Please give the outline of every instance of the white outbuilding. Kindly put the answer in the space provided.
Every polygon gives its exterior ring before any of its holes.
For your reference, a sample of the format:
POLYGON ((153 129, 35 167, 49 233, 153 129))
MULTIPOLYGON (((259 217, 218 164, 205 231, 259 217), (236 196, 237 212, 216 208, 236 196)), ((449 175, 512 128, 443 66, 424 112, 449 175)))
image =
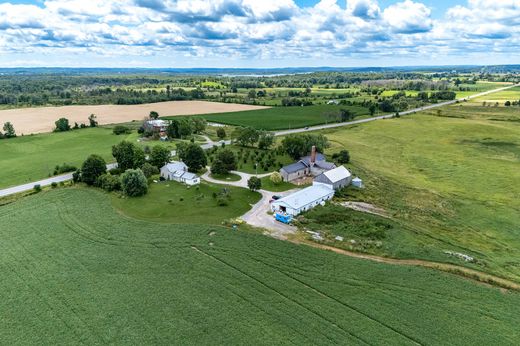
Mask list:
POLYGON ((358 188, 362 188, 363 186, 363 182, 361 178, 357 177, 352 180, 352 185, 358 188))
POLYGON ((182 162, 178 161, 174 161, 167 164, 161 168, 161 176, 166 180, 171 180, 187 184, 188 185, 195 185, 200 184, 200 178, 195 174, 188 172, 188 167, 182 162))
POLYGON ((321 174, 314 178, 313 185, 323 185, 335 190, 338 190, 344 187, 349 185, 352 179, 351 173, 343 166, 339 166, 339 167, 332 169, 321 174))
POLYGON ((288 196, 272 202, 271 207, 272 211, 276 213, 282 213, 294 216, 311 209, 319 205, 323 205, 327 201, 331 200, 334 195, 334 190, 324 185, 314 185, 296 192, 288 196))

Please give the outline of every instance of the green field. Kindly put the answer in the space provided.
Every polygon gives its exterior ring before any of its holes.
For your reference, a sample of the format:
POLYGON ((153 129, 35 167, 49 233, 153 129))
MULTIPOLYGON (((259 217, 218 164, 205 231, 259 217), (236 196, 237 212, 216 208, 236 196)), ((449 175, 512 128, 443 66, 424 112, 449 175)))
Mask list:
MULTIPOLYGON (((202 115, 207 121, 238 126, 249 126, 259 129, 270 130, 278 130, 296 128, 301 128, 307 126, 317 125, 326 123, 331 121, 326 116, 327 113, 334 112, 339 112, 340 109, 348 109, 357 115, 368 115, 368 110, 362 107, 352 106, 318 105, 313 106, 299 107, 277 107, 266 109, 237 112, 202 115)), ((173 117, 163 117, 170 120, 173 117)))
POLYGON ((100 154, 106 161, 112 161, 111 146, 125 139, 133 141, 137 140, 137 134, 115 136, 110 128, 91 128, 61 133, 53 133, 19 137, 0 141, 0 151, 1 155, 0 166, 0 188, 26 183, 45 178, 51 175, 55 166, 64 163, 75 165, 79 167, 89 154, 100 154))
POLYGON ((490 272, 520 282, 520 239, 518 231, 520 218, 520 123, 514 122, 458 119, 460 107, 443 108, 442 113, 456 118, 441 117, 418 114, 397 119, 378 121, 339 130, 329 131, 327 135, 333 145, 328 152, 334 152, 341 148, 346 148, 351 152, 352 161, 349 166, 354 174, 362 177, 368 187, 361 191, 350 188, 347 199, 367 201, 385 209, 397 224, 394 232, 389 231, 381 246, 362 250, 398 257, 427 259, 466 265, 482 271, 490 272), (476 263, 468 263, 445 254, 444 251, 454 251, 470 255, 476 259, 476 263))
POLYGON ((161 224, 135 220, 123 216, 112 208, 106 194, 92 189, 70 188, 41 193, 0 208, 0 224, 10 226, 0 228, 0 264, 2 271, 0 286, 0 340, 6 344, 261 344, 384 344, 395 345, 418 344, 515 344, 520 337, 518 309, 520 298, 519 293, 506 293, 456 276, 422 268, 389 265, 355 259, 302 245, 295 245, 243 230, 236 231, 216 226, 161 224))
POLYGON ((241 216, 249 210, 251 205, 256 203, 261 197, 259 193, 249 191, 248 189, 210 184, 203 182, 199 185, 190 187, 176 182, 161 182, 150 185, 148 194, 138 198, 125 198, 118 195, 112 195, 112 204, 125 215, 139 219, 157 222, 188 224, 219 224, 223 221, 241 216), (223 188, 228 189, 231 197, 228 206, 217 206, 217 200, 212 194, 221 192, 223 188))

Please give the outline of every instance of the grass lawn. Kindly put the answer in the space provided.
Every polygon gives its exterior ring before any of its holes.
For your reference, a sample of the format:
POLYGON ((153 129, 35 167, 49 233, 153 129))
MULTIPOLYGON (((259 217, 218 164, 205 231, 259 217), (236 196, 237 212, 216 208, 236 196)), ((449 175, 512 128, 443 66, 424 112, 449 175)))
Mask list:
POLYGON ((218 179, 216 180, 231 181, 240 181, 241 179, 241 177, 237 174, 231 173, 227 173, 229 174, 210 174, 211 178, 218 179))
POLYGON ((1 341, 6 344, 251 344, 259 345, 290 344, 306 345, 315 344, 477 344, 490 345, 513 344, 520 338, 518 310, 520 294, 503 292, 456 276, 427 269, 370 262, 269 238, 260 234, 214 226, 151 223, 125 217, 113 209, 107 195, 94 189, 70 188, 41 193, 0 208, 0 224, 10 227, 0 227, 0 262, 3 277, 0 281, 1 341))
POLYGON ((247 111, 226 113, 202 115, 207 121, 238 126, 248 126, 269 131, 295 128, 323 124, 329 121, 325 115, 326 113, 337 112, 341 109, 350 109, 355 115, 364 115, 368 114, 368 110, 362 107, 352 106, 320 105, 300 107, 277 107, 266 109, 247 111))
MULTIPOLYGON (((329 131, 327 135, 333 144, 330 153, 346 147, 351 153, 352 161, 349 168, 363 179, 367 186, 364 190, 349 189, 350 199, 366 201, 388 210, 394 221, 401 224, 402 231, 383 241, 383 247, 371 251, 399 257, 421 258, 465 264, 515 280, 520 282, 520 238, 517 233, 520 217, 520 123, 436 117, 420 114, 389 120, 383 120, 339 130, 329 131), (445 250, 461 252, 475 257, 479 263, 466 263, 443 254, 445 250)), ((442 111, 456 117, 460 108, 448 107, 442 111)))
POLYGON ((211 184, 204 182, 197 186, 188 187, 180 183, 169 181, 152 184, 147 195, 137 198, 124 198, 114 194, 112 200, 113 205, 124 214, 134 218, 157 222, 196 224, 220 224, 225 220, 243 215, 250 209, 250 205, 257 203, 261 196, 258 192, 252 192, 247 189, 211 184), (231 196, 228 206, 217 206, 217 201, 212 194, 221 192, 223 188, 228 188, 231 196))
POLYGON ((7 140, 0 140, 0 188, 26 183, 48 177, 53 171, 56 165, 67 163, 79 167, 90 154, 98 154, 108 161, 113 161, 111 150, 112 145, 116 144, 125 139, 135 142, 138 136, 135 132, 129 135, 113 135, 111 129, 105 128, 91 128, 59 133, 53 133, 19 137, 7 140))
POLYGON ((261 178, 262 185, 262 189, 265 190, 275 192, 281 192, 286 191, 297 188, 302 188, 301 186, 297 186, 291 183, 287 182, 282 182, 279 184, 275 184, 271 181, 269 176, 261 178))

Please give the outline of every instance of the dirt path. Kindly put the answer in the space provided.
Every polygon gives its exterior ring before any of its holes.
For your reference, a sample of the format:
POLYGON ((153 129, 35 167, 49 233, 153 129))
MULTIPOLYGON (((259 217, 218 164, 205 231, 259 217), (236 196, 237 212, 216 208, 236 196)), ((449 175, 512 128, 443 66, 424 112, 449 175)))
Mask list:
POLYGON ((338 254, 345 255, 350 257, 368 260, 376 262, 397 265, 417 266, 434 269, 462 276, 469 279, 485 284, 513 290, 520 291, 520 284, 497 276, 461 266, 445 263, 434 262, 415 259, 399 259, 389 258, 373 255, 354 252, 337 248, 330 246, 309 241, 293 240, 289 240, 296 244, 302 244, 317 248, 334 252, 338 254))
POLYGON ((74 122, 83 123, 88 123, 88 115, 95 114, 100 125, 129 122, 133 120, 141 120, 149 115, 150 111, 156 111, 162 116, 188 115, 243 111, 267 108, 269 107, 238 104, 223 103, 203 101, 172 101, 157 103, 134 105, 80 105, 56 107, 41 107, 0 110, 0 125, 8 121, 13 123, 17 134, 26 134, 51 132, 54 128, 54 122, 61 117, 66 117, 73 126, 74 122))

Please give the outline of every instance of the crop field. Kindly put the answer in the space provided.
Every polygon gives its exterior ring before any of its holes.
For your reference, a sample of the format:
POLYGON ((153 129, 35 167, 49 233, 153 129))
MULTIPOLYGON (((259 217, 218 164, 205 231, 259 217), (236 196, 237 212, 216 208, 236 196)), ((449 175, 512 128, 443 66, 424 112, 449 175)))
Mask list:
POLYGON ((235 231, 218 226, 161 224, 130 219, 115 212, 105 194, 92 189, 69 188, 40 193, 0 208, 0 224, 10 226, 0 228, 0 266, 3 274, 0 283, 0 338, 4 344, 148 344, 339 344, 515 344, 520 337, 518 309, 520 293, 506 293, 456 276, 422 268, 389 265, 360 260, 321 250, 277 240, 245 230, 235 231))
POLYGON ((151 111, 156 111, 163 116, 189 115, 200 114, 229 112, 264 109, 266 107, 250 105, 212 102, 202 101, 171 101, 147 104, 129 105, 98 105, 26 108, 3 110, 0 111, 0 123, 2 124, 8 121, 12 122, 18 134, 26 134, 51 132, 55 127, 54 122, 62 117, 67 117, 72 125, 76 122, 81 123, 88 123, 88 117, 92 114, 96 114, 99 124, 112 124, 128 122, 134 120, 141 120, 148 116, 151 111))
POLYGON ((278 107, 259 110, 229 113, 224 113, 209 115, 203 115, 206 120, 212 122, 238 126, 247 126, 265 130, 278 130, 296 128, 322 124, 330 122, 328 115, 332 112, 338 113, 340 109, 349 109, 355 114, 359 116, 368 114, 368 110, 364 107, 352 106, 316 105, 315 106, 297 107, 278 107))
POLYGON ((18 137, 6 140, 0 140, 0 188, 26 183, 48 177, 53 171, 55 166, 67 163, 79 167, 89 154, 98 154, 108 161, 112 161, 111 146, 125 139, 133 141, 137 140, 137 133, 117 136, 113 134, 111 129, 105 128, 88 128, 74 131, 18 137))
MULTIPOLYGON (((383 120, 339 130, 329 131, 327 135, 334 145, 329 152, 334 152, 341 148, 346 148, 351 152, 352 161, 349 168, 366 182, 367 188, 361 191, 350 189, 348 199, 368 202, 384 209, 398 225, 393 228, 400 231, 388 231, 380 246, 365 248, 360 250, 398 257, 427 259, 466 265, 520 282, 520 238, 518 232, 520 221, 520 169, 520 124, 514 122, 460 119, 459 107, 445 107, 441 112, 455 118, 431 116, 422 113, 391 120, 383 120), (467 263, 444 252, 453 251, 473 256, 475 261, 467 263)), ((506 109, 496 107, 495 112, 506 109)))
POLYGON ((249 210, 251 205, 260 200, 260 194, 247 189, 209 184, 203 181, 200 185, 189 187, 177 182, 161 182, 150 185, 148 194, 138 198, 122 198, 117 195, 112 196, 112 204, 125 215, 139 219, 157 222, 188 224, 219 224, 223 221, 241 216, 249 210), (217 199, 213 195, 221 192, 223 188, 227 189, 230 195, 229 206, 217 206, 217 199))

